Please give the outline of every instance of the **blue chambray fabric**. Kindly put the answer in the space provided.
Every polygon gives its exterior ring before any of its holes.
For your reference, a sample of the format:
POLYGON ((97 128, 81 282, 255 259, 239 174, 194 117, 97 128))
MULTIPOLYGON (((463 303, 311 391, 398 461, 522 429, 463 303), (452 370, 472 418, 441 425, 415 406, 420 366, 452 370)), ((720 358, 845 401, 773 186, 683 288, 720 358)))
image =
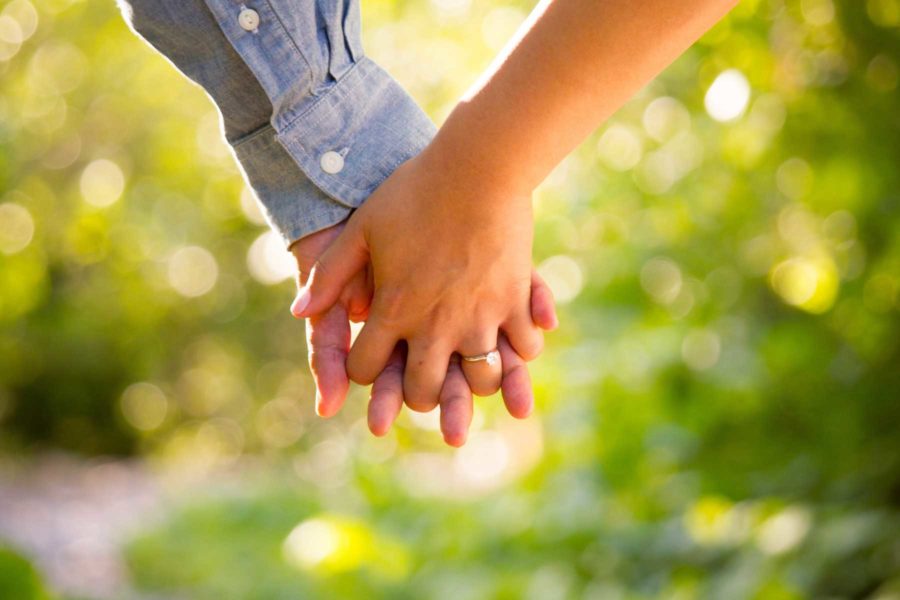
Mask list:
POLYGON ((133 30, 171 61, 184 74, 204 88, 220 110, 226 139, 233 149, 248 182, 262 204, 270 224, 288 244, 304 236, 337 223, 358 207, 395 168, 424 149, 436 132, 432 122, 390 75, 365 56, 361 44, 358 0, 119 0, 122 11, 133 30), (325 152, 335 152, 343 156, 343 168, 337 173, 326 172, 320 163, 325 152), (239 14, 248 9, 259 15, 257 29, 248 32, 240 25, 239 14))

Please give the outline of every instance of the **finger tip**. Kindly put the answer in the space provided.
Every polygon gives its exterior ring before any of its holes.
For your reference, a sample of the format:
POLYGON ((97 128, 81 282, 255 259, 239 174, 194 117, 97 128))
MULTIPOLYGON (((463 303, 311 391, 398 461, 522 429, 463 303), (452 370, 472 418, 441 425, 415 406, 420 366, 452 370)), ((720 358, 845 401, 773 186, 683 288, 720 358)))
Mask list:
POLYGON ((386 436, 389 432, 391 428, 391 423, 375 422, 370 421, 368 425, 371 433, 376 437, 380 438, 386 436))
POLYGON ((476 381, 474 385, 471 389, 472 395, 480 397, 488 397, 497 393, 501 388, 500 382, 490 383, 485 385, 481 382, 476 381))
POLYGON ((511 413, 513 417, 520 420, 524 420, 529 418, 533 414, 534 410, 533 411, 533 406, 528 406, 514 413, 511 413))
POLYGON ((554 330, 558 328, 560 323, 559 320, 558 316, 555 312, 551 314, 550 326, 550 330, 554 330))
POLYGON ((335 415, 338 411, 338 406, 334 403, 323 401, 317 401, 315 406, 316 414, 321 418, 328 419, 335 415))
POLYGON ((291 305, 290 310, 292 315, 296 318, 305 318, 307 309, 311 300, 311 296, 308 288, 304 287, 299 290, 297 295, 291 305))
POLYGON ((514 397, 505 396, 504 401, 507 411, 513 418, 521 420, 527 419, 534 412, 534 401, 533 397, 514 397))
POLYGON ((452 447, 457 448, 464 446, 467 440, 467 436, 465 432, 443 432, 443 438, 446 444, 452 447))
POLYGON ((554 314, 550 314, 544 318, 541 324, 541 328, 547 331, 553 331, 559 327, 559 322, 558 317, 554 314))

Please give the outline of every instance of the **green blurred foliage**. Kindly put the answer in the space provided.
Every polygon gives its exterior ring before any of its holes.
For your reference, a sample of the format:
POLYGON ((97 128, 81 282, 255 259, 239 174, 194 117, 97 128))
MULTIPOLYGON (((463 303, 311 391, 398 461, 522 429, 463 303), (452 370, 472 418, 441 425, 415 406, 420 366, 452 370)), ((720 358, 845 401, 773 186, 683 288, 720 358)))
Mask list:
MULTIPOLYGON (((404 415, 391 437, 376 441, 364 430, 365 392, 356 389, 341 415, 329 423, 315 419, 301 327, 286 312, 292 289, 217 130, 217 116, 207 98, 128 32, 111 2, 10 0, 0 10, 0 443, 8 453, 59 447, 86 453, 140 454, 161 468, 201 480, 237 470, 241 485, 214 490, 132 545, 129 555, 136 582, 145 589, 200 598, 356 597, 425 598, 896 598, 900 592, 900 318, 900 101, 900 3, 896 0, 747 0, 565 161, 536 194, 536 262, 560 299, 562 326, 532 370, 540 410, 527 423, 510 422, 496 399, 480 400, 471 442, 460 452, 441 447, 432 418, 404 415)), ((523 19, 531 5, 493 0, 363 1, 366 47, 439 121, 523 19)))
POLYGON ((9 549, 0 546, 0 597, 8 599, 21 600, 48 600, 50 596, 45 589, 36 570, 26 559, 9 549))

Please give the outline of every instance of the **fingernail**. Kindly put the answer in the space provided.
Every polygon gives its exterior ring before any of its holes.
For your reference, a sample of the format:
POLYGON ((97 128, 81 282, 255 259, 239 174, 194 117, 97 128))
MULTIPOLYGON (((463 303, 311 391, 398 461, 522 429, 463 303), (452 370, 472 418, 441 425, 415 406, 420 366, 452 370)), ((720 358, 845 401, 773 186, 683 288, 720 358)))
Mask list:
POLYGON ((291 306, 291 313, 298 318, 302 318, 304 309, 309 305, 311 296, 307 287, 303 287, 299 291, 291 306))

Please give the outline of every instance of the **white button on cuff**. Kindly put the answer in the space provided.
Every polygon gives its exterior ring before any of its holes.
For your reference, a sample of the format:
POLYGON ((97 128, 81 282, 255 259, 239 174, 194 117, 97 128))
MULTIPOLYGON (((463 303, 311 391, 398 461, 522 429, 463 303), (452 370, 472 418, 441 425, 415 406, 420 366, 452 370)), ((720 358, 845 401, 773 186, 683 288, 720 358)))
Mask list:
POLYGON ((337 174, 344 168, 344 158, 338 152, 332 151, 328 151, 323 154, 320 159, 320 165, 323 171, 330 174, 337 174))
POLYGON ((238 21, 241 28, 251 32, 257 30, 260 22, 259 14, 254 9, 245 8, 238 14, 238 21))

